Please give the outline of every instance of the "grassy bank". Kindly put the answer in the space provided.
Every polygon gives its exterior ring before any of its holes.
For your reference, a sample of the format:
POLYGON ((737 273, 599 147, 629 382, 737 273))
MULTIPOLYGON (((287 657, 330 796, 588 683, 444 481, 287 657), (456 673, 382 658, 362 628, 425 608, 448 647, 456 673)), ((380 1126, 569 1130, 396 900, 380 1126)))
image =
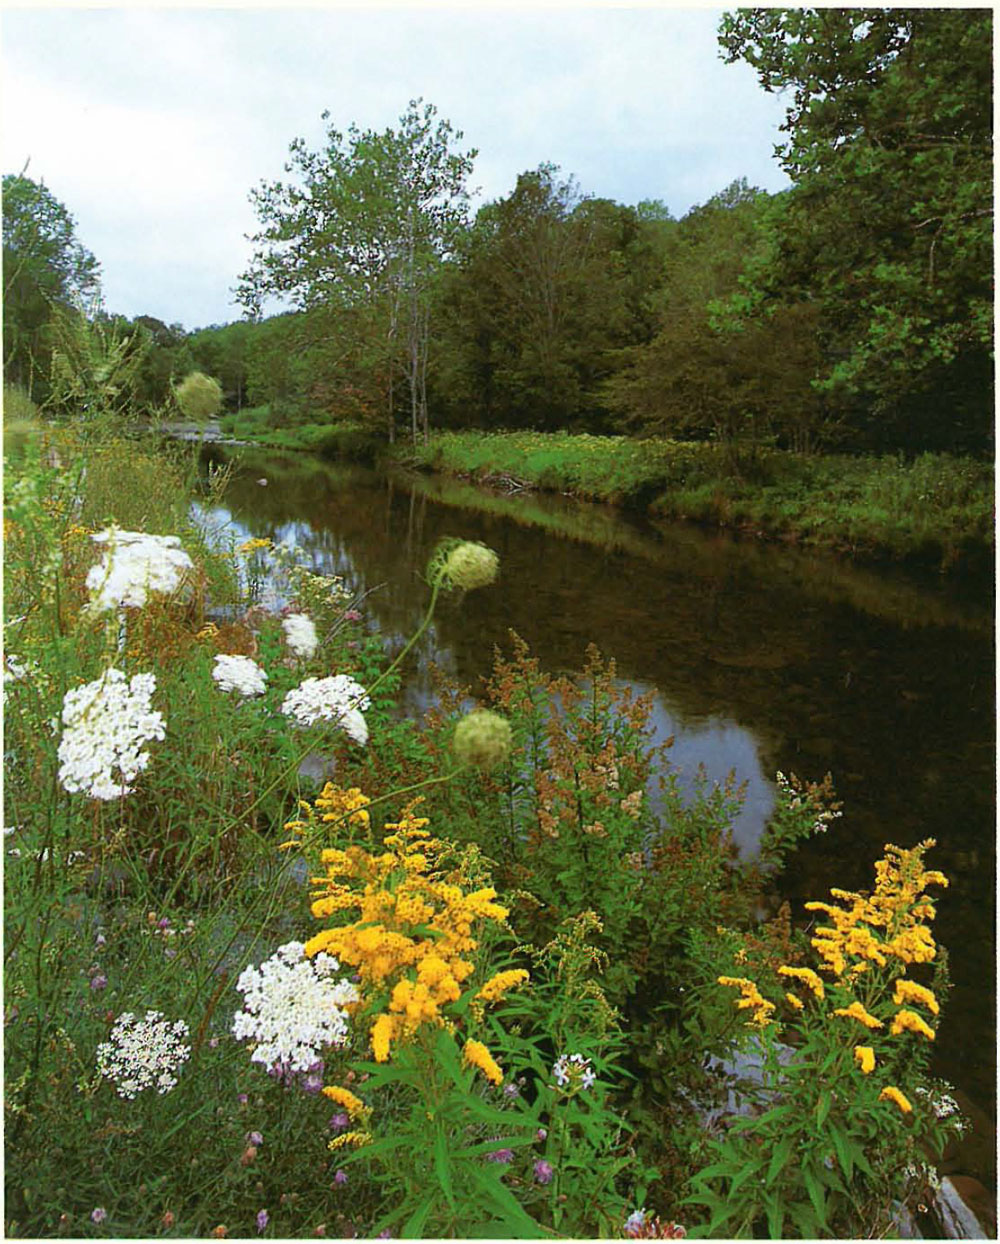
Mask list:
POLYGON ((310 452, 326 457, 370 461, 374 457, 375 447, 371 437, 360 425, 347 421, 332 423, 284 423, 272 414, 269 407, 265 405, 223 416, 219 421, 220 430, 227 436, 271 448, 310 452))
POLYGON ((924 454, 909 464, 896 457, 807 456, 762 449, 736 470, 723 446, 569 434, 448 432, 435 435, 428 446, 398 445, 392 457, 416 467, 511 486, 509 482, 647 510, 652 516, 687 519, 745 529, 758 536, 847 551, 856 554, 934 560, 948 566, 963 558, 983 558, 993 546, 993 474, 990 464, 944 454, 924 454))

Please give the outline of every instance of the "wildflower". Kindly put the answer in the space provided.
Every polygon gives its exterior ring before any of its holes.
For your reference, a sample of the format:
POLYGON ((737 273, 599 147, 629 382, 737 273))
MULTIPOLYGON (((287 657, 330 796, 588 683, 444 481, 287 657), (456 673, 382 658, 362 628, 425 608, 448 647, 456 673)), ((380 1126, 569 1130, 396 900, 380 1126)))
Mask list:
POLYGON ((267 1209, 265 1208, 259 1211, 256 1216, 257 1233, 263 1233, 267 1226, 269 1221, 269 1215, 267 1209))
POLYGON ((721 976, 716 979, 720 985, 738 987, 741 992, 741 997, 736 1003, 737 1009, 752 1009, 754 1013, 751 1022, 760 1027, 765 1027, 770 1021, 770 1015, 775 1009, 775 1004, 762 997, 755 983, 747 978, 738 978, 726 976, 721 976))
POLYGON ((215 1238, 220 1239, 228 1237, 228 1230, 225 1224, 220 1224, 211 1230, 210 1234, 210 1238, 215 1238))
POLYGON ((866 1027, 873 1030, 883 1028, 884 1024, 876 1018, 869 1014, 860 1002, 854 1001, 846 1008, 838 1008, 833 1011, 834 1016, 841 1016, 855 1019, 866 1027))
POLYGON ((372 1142, 372 1137, 370 1132, 356 1130, 347 1132, 328 1142, 328 1148, 331 1152, 350 1145, 361 1147, 372 1142))
POLYGON ((641 1232, 645 1225, 646 1213, 645 1209, 639 1209, 631 1213, 625 1221, 622 1229, 626 1237, 635 1237, 641 1232))
POLYGON ((282 714, 294 719, 295 724, 305 727, 320 721, 329 721, 340 725, 352 740, 363 746, 368 740, 368 726, 362 714, 371 704, 363 688, 350 676, 341 674, 322 679, 309 678, 287 693, 281 707, 282 714))
POLYGON ((454 751, 460 762, 484 769, 490 769, 503 762, 508 758, 511 748, 511 728, 509 722, 487 709, 477 709, 466 715, 457 725, 453 740, 454 751))
POLYGON ((875 1063, 874 1051, 872 1047, 859 1045, 854 1047, 854 1056, 858 1063, 863 1074, 868 1075, 874 1069, 875 1063))
POLYGON ((161 1225, 165 1230, 169 1230, 174 1226, 175 1220, 175 1216, 173 1212, 168 1210, 164 1212, 161 1218, 161 1225))
POLYGON ((824 984, 815 972, 808 968, 798 968, 781 965, 778 969, 778 974, 798 979, 808 986, 818 1000, 823 1000, 825 993, 824 984))
POLYGON ((343 1106, 348 1112, 351 1119, 365 1113, 366 1108, 363 1102, 348 1089, 337 1086, 327 1086, 322 1090, 324 1095, 337 1104, 343 1106))
POLYGON ((96 1053, 97 1068, 100 1074, 114 1082, 119 1097, 134 1099, 138 1093, 154 1086, 161 1095, 169 1091, 177 1084, 177 1072, 190 1055, 190 1048, 186 1043, 189 1033, 188 1025, 183 1020, 167 1021, 159 1011, 149 1010, 140 1021, 130 1011, 120 1015, 111 1032, 109 1041, 99 1044, 96 1053))
POLYGON ((176 591, 194 568, 191 558, 180 546, 180 539, 174 536, 156 536, 140 532, 124 531, 113 526, 90 537, 97 544, 106 544, 108 548, 102 561, 90 569, 85 583, 91 594, 90 609, 95 612, 103 612, 124 607, 142 608, 146 603, 150 593, 170 594, 176 591))
POLYGON ((243 1152, 241 1156, 240 1162, 242 1166, 248 1166, 254 1162, 258 1153, 257 1147, 252 1145, 248 1145, 243 1152))
POLYGON ((150 755, 141 748, 149 741, 166 737, 163 714, 152 710, 150 701, 156 685, 154 674, 135 674, 129 682, 121 671, 110 667, 96 680, 67 692, 63 700, 62 719, 65 728, 58 749, 60 782, 69 793, 84 793, 94 798, 109 800, 121 797, 131 792, 130 782, 147 767, 150 755), (112 773, 116 768, 120 776, 116 779, 112 773))
POLYGON ((908 1002, 917 1002, 927 1007, 934 1016, 938 1015, 940 1008, 935 996, 931 990, 905 978, 898 978, 895 984, 894 1003, 898 1005, 908 1002))
POLYGON ((547 1138, 547 1129, 543 1128, 539 1128, 536 1132, 536 1138, 539 1143, 544 1142, 547 1138))
POLYGON ((90 981, 90 989, 96 991, 102 990, 107 987, 108 982, 106 977, 102 974, 95 974, 90 981))
POLYGON ((237 547, 236 552, 243 554, 248 554, 263 549, 269 549, 272 545, 272 541, 267 538, 252 537, 248 539, 237 547))
POLYGON ((543 1159, 539 1159, 534 1162, 533 1168, 534 1178, 540 1184, 545 1185, 550 1184, 554 1176, 554 1170, 550 1163, 543 1159))
POLYGON ((90 1216, 92 1221, 96 1224, 103 1222, 107 1216, 107 1211, 102 1207, 95 1207, 92 1211, 90 1216))
POLYGON ((488 1161, 504 1164, 508 1164, 513 1161, 514 1155, 513 1151, 509 1148, 501 1148, 490 1152, 485 1156, 488 1161))
POLYGON ((899 1108, 904 1115, 912 1113, 912 1106, 904 1094, 897 1088, 893 1086, 886 1086, 879 1094, 879 1100, 886 1100, 894 1102, 899 1108))
POLYGON ((465 1043, 463 1051, 463 1059, 471 1065, 480 1069, 493 1084, 498 1085, 503 1081, 503 1072, 483 1043, 476 1040, 470 1040, 465 1043))
POLYGON ((244 1093, 238 1093, 237 1096, 237 1100, 240 1105, 246 1105, 248 1101, 248 1095, 244 1093))
POLYGON ((552 1073, 558 1085, 563 1088, 570 1087, 571 1091, 578 1087, 584 1090, 589 1090, 596 1081, 596 1076, 590 1065, 590 1060, 577 1053, 569 1055, 561 1055, 552 1068, 552 1073))
POLYGON ((292 1072, 310 1072, 319 1058, 321 1048, 331 1045, 341 1046, 346 1043, 348 1032, 346 1006, 359 1000, 358 990, 350 982, 334 977, 340 967, 339 960, 325 953, 307 959, 302 942, 291 942, 282 946, 258 968, 248 966, 237 980, 237 989, 244 994, 244 1009, 234 1015, 232 1031, 235 1038, 256 1042, 250 1060, 270 1068, 280 1064, 292 1072))
POLYGON ((250 658, 242 655, 218 654, 215 658, 215 667, 212 674, 214 680, 223 692, 235 691, 247 698, 263 694, 266 690, 267 673, 250 658))
POLYGON ((440 542, 430 560, 427 570, 427 580, 433 586, 445 589, 459 588, 467 591, 486 586, 495 580, 499 566, 499 559, 496 553, 481 543, 452 538, 440 542))
POLYGON ((308 659, 312 657, 319 645, 319 641, 314 622, 309 615, 303 613, 291 614, 284 618, 282 624, 288 646, 297 657, 308 659))
POLYGON ((911 1031, 919 1034, 932 1041, 935 1039, 935 1032, 916 1013, 907 1009, 902 1009, 896 1014, 890 1027, 890 1035, 898 1035, 904 1031, 911 1031))
POLYGON ((247 1133, 246 1138, 246 1142, 251 1145, 258 1147, 263 1144, 263 1139, 262 1134, 258 1131, 252 1131, 247 1133))
POLYGON ((498 973, 485 983, 476 995, 476 998, 488 1002, 495 1002, 502 998, 506 992, 527 980, 530 974, 524 969, 516 969, 498 973))
POLYGON ((804 1003, 795 995, 789 992, 786 992, 785 996, 788 1003, 796 1010, 804 1010, 804 1003))
POLYGON ((338 1112, 331 1117, 328 1125, 330 1129, 336 1132, 342 1131, 348 1127, 349 1123, 349 1117, 347 1113, 343 1112, 338 1112))
POLYGON ((348 1182, 348 1175, 343 1169, 338 1168, 333 1177, 333 1182, 335 1185, 342 1186, 348 1182))

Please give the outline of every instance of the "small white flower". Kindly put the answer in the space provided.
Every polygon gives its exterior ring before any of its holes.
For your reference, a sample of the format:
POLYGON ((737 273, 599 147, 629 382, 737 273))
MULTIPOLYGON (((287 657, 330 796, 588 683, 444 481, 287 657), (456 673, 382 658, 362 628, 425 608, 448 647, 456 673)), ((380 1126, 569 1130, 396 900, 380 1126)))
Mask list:
POLYGON ((245 697, 261 695, 266 691, 267 673, 249 657, 241 655, 218 654, 215 659, 215 667, 211 675, 222 691, 227 692, 235 691, 245 697))
POLYGON ((557 1084, 561 1087, 578 1084, 581 1089, 586 1090, 590 1089, 596 1081, 596 1076, 590 1065, 590 1060, 579 1054, 575 1053, 570 1055, 562 1055, 553 1066, 553 1074, 557 1084))
POLYGON ((289 647, 296 656, 308 659, 313 656, 319 644, 319 640, 313 620, 306 614, 291 614, 283 619, 282 624, 289 647))
POLYGON ((94 543, 109 545, 104 558, 87 573, 86 585, 91 593, 91 609, 98 612, 116 609, 124 606, 140 608, 146 604, 149 593, 171 594, 181 586, 188 572, 194 569, 191 558, 180 546, 180 538, 173 536, 158 536, 118 529, 113 526, 92 536, 94 543))
POLYGON ((156 685, 154 674, 136 674, 129 682, 121 671, 111 667, 96 680, 66 693, 63 703, 62 718, 65 729, 58 748, 59 780, 69 793, 85 793, 93 798, 112 800, 132 792, 129 783, 148 765, 149 754, 141 749, 147 741, 165 738, 164 714, 151 709, 151 697, 156 685))
POLYGON ((310 726, 321 720, 337 723, 357 743, 363 746, 368 740, 368 729, 363 713, 371 704, 363 687, 348 675, 341 674, 322 679, 309 678, 287 693, 280 711, 301 726, 310 726))
POLYGON ((186 1044, 190 1029, 183 1020, 168 1022, 159 1011, 149 1010, 141 1021, 130 1012, 121 1014, 111 1031, 110 1040, 97 1046, 96 1059, 98 1073, 115 1083, 118 1096, 133 1100, 139 1092, 154 1086, 161 1095, 169 1091, 177 1084, 177 1072, 190 1055, 190 1047, 186 1044))
POLYGON ((244 1008, 233 1016, 232 1033, 236 1038, 256 1042, 251 1060, 268 1068, 292 1072, 306 1072, 321 1059, 323 1047, 345 1045, 348 1037, 348 1017, 343 1007, 360 999, 354 984, 333 975, 340 970, 339 960, 322 952, 311 959, 305 957, 303 943, 291 942, 284 945, 258 968, 248 966, 237 980, 237 989, 245 995, 244 1008))

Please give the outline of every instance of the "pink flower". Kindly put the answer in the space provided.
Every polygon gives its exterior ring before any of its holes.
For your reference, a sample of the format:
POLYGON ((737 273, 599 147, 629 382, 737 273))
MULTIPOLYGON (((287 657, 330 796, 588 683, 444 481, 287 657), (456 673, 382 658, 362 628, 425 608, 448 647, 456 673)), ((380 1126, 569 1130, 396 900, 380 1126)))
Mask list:
POLYGON ((536 1181, 540 1184, 547 1185, 552 1181, 554 1174, 554 1170, 550 1163, 542 1159, 538 1159, 534 1164, 533 1170, 536 1181))
POLYGON ((335 1173, 333 1181, 334 1184, 340 1186, 345 1185, 348 1181, 348 1174, 342 1169, 338 1169, 335 1173))
POLYGON ((260 1210, 256 1216, 256 1221, 258 1233, 262 1233, 267 1227, 269 1220, 269 1215, 266 1208, 260 1210))
POLYGON ((102 1207, 95 1207, 90 1215, 93 1222, 99 1224, 105 1220, 107 1216, 107 1211, 102 1207))

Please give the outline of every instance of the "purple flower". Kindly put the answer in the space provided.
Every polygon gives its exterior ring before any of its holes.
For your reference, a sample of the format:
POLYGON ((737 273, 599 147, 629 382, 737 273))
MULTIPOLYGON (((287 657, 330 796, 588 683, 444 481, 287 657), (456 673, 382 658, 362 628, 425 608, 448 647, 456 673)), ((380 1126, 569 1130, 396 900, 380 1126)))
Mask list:
POLYGON ((244 1093, 237 1094, 237 1100, 240 1105, 246 1105, 248 1101, 248 1095, 244 1093))
POLYGON ((158 922, 157 927, 161 929, 166 929, 170 927, 171 923, 169 917, 162 917, 158 922))
POLYGON ((548 1134, 546 1128, 539 1128, 536 1133, 536 1139, 540 1142, 544 1142, 546 1139, 548 1134))
POLYGON ((219 1038, 217 1037, 210 1038, 208 1043, 209 1047, 213 1049, 218 1047, 219 1043, 219 1038))
POLYGON ((344 1112, 340 1112, 333 1115, 329 1121, 329 1128, 337 1132, 342 1131, 349 1125, 349 1115, 344 1112))
POLYGON ((107 1211, 102 1207, 97 1207, 92 1210, 91 1217, 92 1221, 99 1224, 105 1220, 107 1216, 107 1211))
POLYGON ((247 1143, 259 1147, 263 1142, 262 1134, 258 1131, 251 1131, 247 1133, 246 1138, 247 1143))
POLYGON ((508 1163, 512 1161, 514 1157, 513 1151, 509 1148, 501 1148, 487 1154, 487 1160, 500 1163, 508 1163))
POLYGON ((552 1181, 554 1174, 554 1170, 550 1163, 542 1159, 538 1159, 534 1164, 533 1170, 536 1181, 540 1184, 547 1185, 552 1181))
POLYGON ((260 1210, 256 1216, 256 1221, 258 1233, 262 1233, 267 1227, 269 1220, 269 1215, 266 1208, 260 1210))
POLYGON ((98 933, 95 940, 95 948, 103 948, 106 944, 106 939, 103 933, 98 933))
POLYGON ((339 1169, 335 1172, 333 1181, 335 1185, 341 1186, 346 1184, 349 1178, 346 1172, 342 1169, 339 1169))
POLYGON ((642 1231, 645 1225, 646 1214, 644 1209, 639 1209, 630 1214, 624 1224, 623 1229, 626 1236, 634 1238, 642 1231))
POLYGON ((106 976, 99 973, 92 977, 90 981, 90 989, 97 991, 106 988, 108 983, 106 976))
POLYGON ((344 612, 343 618, 349 621, 360 621, 362 616, 358 610, 350 609, 344 612))
POLYGON ((381 1231, 376 1238, 383 1239, 389 1239, 393 1238, 388 1228, 381 1231))
POLYGON ((508 1098, 512 1099, 519 1096, 520 1090, 517 1084, 509 1081, 503 1088, 503 1095, 508 1098))

